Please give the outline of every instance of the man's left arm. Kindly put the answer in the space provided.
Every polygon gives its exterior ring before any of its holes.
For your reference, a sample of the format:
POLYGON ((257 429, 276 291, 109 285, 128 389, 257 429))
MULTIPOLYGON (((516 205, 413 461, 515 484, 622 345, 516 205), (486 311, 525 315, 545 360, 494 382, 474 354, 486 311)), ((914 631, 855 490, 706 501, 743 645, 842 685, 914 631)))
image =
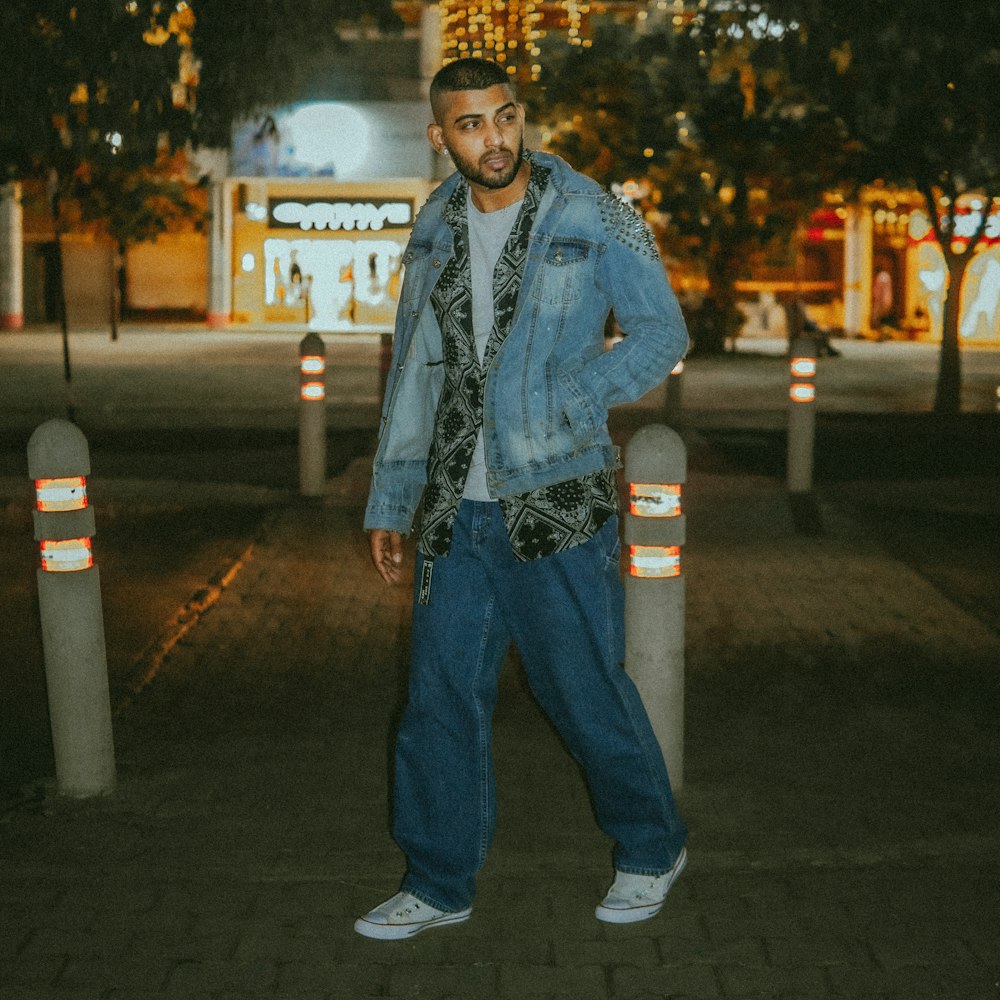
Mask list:
POLYGON ((603 420, 608 408, 637 399, 661 383, 684 356, 689 344, 687 329, 678 301, 671 287, 654 239, 645 223, 632 208, 608 195, 605 210, 606 243, 597 264, 596 283, 612 304, 616 320, 626 337, 612 348, 580 364, 567 374, 594 404, 596 418, 603 420))

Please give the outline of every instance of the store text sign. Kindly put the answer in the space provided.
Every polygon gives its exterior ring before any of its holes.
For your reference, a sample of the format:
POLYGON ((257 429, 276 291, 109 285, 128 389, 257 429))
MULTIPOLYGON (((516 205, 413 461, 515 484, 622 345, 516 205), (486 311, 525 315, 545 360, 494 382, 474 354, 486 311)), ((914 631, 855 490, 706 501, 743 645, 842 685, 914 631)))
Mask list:
POLYGON ((298 200, 271 198, 269 204, 270 228, 292 228, 306 230, 380 231, 384 229, 405 228, 413 224, 414 206, 412 199, 382 199, 352 200, 306 199, 298 200))

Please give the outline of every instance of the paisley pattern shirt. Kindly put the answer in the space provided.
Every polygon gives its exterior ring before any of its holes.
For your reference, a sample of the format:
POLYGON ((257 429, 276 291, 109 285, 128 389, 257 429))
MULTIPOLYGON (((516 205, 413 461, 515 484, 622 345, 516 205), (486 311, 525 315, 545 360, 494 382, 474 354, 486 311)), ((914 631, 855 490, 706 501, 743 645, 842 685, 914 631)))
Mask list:
MULTIPOLYGON (((508 334, 518 296, 529 236, 550 171, 534 163, 522 206, 493 273, 494 322, 481 365, 476 352, 472 317, 471 270, 466 212, 467 183, 461 181, 449 201, 443 214, 454 234, 455 250, 432 292, 431 301, 442 335, 445 375, 428 462, 428 476, 418 537, 418 549, 428 557, 448 555, 453 528, 483 416, 484 385, 490 362, 508 334)), ((614 470, 609 468, 566 482, 545 486, 517 496, 497 498, 515 557, 523 561, 550 555, 590 539, 618 509, 614 470)))

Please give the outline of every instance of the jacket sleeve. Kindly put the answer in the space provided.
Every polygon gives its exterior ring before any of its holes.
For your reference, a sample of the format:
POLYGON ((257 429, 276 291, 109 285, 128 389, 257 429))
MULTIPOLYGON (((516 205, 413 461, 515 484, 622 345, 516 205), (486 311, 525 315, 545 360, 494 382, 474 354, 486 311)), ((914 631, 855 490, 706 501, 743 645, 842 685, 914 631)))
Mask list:
POLYGON ((661 383, 684 356, 689 344, 687 329, 679 304, 670 284, 653 236, 643 220, 632 208, 607 192, 599 202, 605 245, 598 261, 596 276, 597 285, 610 301, 618 324, 626 336, 610 350, 561 371, 560 375, 575 392, 576 399, 588 399, 595 409, 589 416, 597 423, 603 422, 610 407, 636 399, 661 383))

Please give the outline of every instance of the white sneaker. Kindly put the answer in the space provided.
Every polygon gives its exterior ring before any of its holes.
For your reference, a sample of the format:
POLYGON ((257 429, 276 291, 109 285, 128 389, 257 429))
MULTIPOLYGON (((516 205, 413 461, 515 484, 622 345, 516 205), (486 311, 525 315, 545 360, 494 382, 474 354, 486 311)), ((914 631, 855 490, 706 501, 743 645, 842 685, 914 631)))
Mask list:
POLYGON ((595 914, 599 920, 614 923, 631 923, 651 918, 660 911, 671 886, 683 870, 687 861, 686 847, 682 849, 674 865, 666 874, 658 876, 639 875, 616 871, 616 877, 604 900, 596 907, 595 914))
POLYGON ((428 928, 464 922, 472 913, 471 907, 460 911, 441 911, 423 902, 407 892, 400 892, 356 920, 354 927, 356 932, 370 938, 382 940, 400 940, 416 934, 428 928))

